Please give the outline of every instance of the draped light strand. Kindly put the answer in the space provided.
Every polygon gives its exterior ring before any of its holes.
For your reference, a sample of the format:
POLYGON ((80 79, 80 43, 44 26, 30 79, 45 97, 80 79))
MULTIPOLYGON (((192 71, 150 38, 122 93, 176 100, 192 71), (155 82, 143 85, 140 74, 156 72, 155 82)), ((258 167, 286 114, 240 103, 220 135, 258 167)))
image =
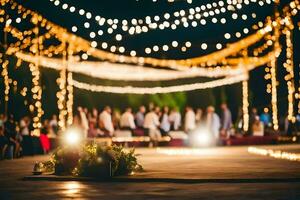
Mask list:
POLYGON ((67 111, 67 125, 69 126, 73 124, 73 103, 74 99, 73 94, 73 74, 69 69, 69 62, 72 52, 69 50, 69 46, 67 51, 68 55, 67 59, 68 65, 67 63, 68 68, 67 79, 67 91, 68 95, 67 96, 68 98, 66 103, 67 111))
MULTIPOLYGON (((102 35, 104 30, 103 26, 106 25, 108 26, 107 33, 112 34, 119 27, 117 26, 122 26, 122 31, 127 33, 131 35, 144 33, 150 30, 160 29, 162 30, 168 28, 175 30, 181 23, 186 29, 190 24, 192 27, 196 27, 200 25, 206 25, 206 19, 204 18, 212 17, 212 23, 216 23, 219 21, 214 16, 224 13, 228 11, 234 12, 238 10, 242 9, 243 5, 247 5, 258 2, 260 6, 262 6, 273 3, 271 0, 261 1, 252 0, 250 1, 223 1, 221 0, 217 2, 209 3, 205 5, 199 6, 185 10, 180 10, 173 13, 164 13, 160 15, 152 16, 153 17, 148 16, 143 19, 137 19, 133 18, 128 20, 124 19, 109 19, 99 15, 95 16, 92 13, 81 8, 77 9, 73 6, 65 3, 62 3, 58 0, 49 0, 56 6, 61 6, 62 9, 70 12, 71 13, 77 13, 81 16, 85 16, 87 21, 84 23, 84 27, 89 30, 90 26, 89 20, 93 20, 101 27, 98 32, 99 35, 102 35)), ((241 16, 243 20, 247 20, 248 16, 244 14, 239 16, 241 16)), ((219 20, 222 24, 226 23, 226 19, 223 18, 219 20)), ((75 33, 77 30, 77 26, 73 26, 72 29, 75 33)), ((235 12, 232 18, 235 20, 238 16, 235 12)), ((95 34, 91 34, 91 38, 95 38, 95 34)), ((256 15, 252 13, 252 17, 255 17, 256 15)))
POLYGON ((285 22, 286 26, 284 31, 286 36, 286 60, 284 64, 283 65, 287 72, 287 74, 285 78, 287 84, 288 92, 288 120, 293 121, 293 122, 296 120, 294 114, 294 95, 295 91, 294 78, 294 69, 293 52, 292 33, 293 28, 294 28, 293 24, 289 15, 287 15, 285 19, 286 19, 285 22))
POLYGON ((248 107, 249 109, 248 95, 249 97, 248 92, 248 82, 249 81, 245 80, 242 83, 242 90, 243 98, 242 102, 243 108, 242 107, 243 113, 243 129, 246 133, 248 131, 249 127, 249 114, 248 107))
POLYGON ((4 79, 4 99, 6 103, 9 101, 9 90, 10 92, 9 77, 8 72, 9 60, 7 59, 5 60, 4 61, 2 65, 2 75, 4 79))
MULTIPOLYGON (((58 124, 60 128, 62 131, 65 130, 66 126, 66 117, 68 112, 67 112, 66 108, 67 94, 67 90, 66 86, 67 84, 66 69, 67 65, 66 56, 67 56, 65 50, 63 53, 63 63, 62 68, 60 71, 60 75, 58 79, 57 78, 57 82, 59 86, 59 92, 58 90, 57 95, 58 101, 57 101, 59 112, 59 119, 58 124)), ((65 46, 65 43, 64 44, 65 46)))
MULTIPOLYGON (((269 63, 271 60, 275 58, 275 51, 262 56, 253 58, 252 57, 234 58, 228 60, 232 65, 212 67, 210 68, 183 68, 179 70, 154 69, 145 67, 127 64, 122 64, 103 62, 95 62, 91 61, 79 62, 72 59, 68 59, 68 71, 86 75, 90 77, 113 80, 140 81, 159 81, 199 77, 212 77, 210 78, 229 76, 252 70, 259 66, 269 63)), ((41 66, 57 70, 62 70, 64 65, 61 59, 55 58, 48 58, 41 55, 39 58, 41 66)), ((35 62, 36 57, 18 51, 14 56, 26 62, 35 62)))
MULTIPOLYGON (((91 46, 95 48, 96 47, 98 46, 111 52, 116 52, 123 53, 126 51, 124 46, 120 46, 110 45, 106 42, 101 42, 103 43, 99 44, 95 41, 91 41, 91 46)), ((178 47, 178 42, 173 40, 172 45, 168 45, 166 44, 160 47, 158 45, 154 45, 152 48, 146 47, 144 52, 148 54, 152 52, 150 51, 156 52, 160 50, 165 51, 167 51, 173 47, 174 48, 178 47)), ((21 14, 23 13, 23 16, 27 17, 28 14, 32 14, 32 15, 36 14, 36 13, 26 9, 20 5, 16 6, 17 4, 12 1, 9 2, 12 4, 12 9, 18 9, 18 13, 21 14)), ((191 43, 187 40, 184 45, 180 48, 182 52, 188 51, 186 50, 191 47, 191 43)), ((22 33, 22 32, 17 35, 20 39, 27 35, 28 35, 32 34, 32 30, 27 30, 22 33)), ((244 32, 245 34, 249 33, 249 29, 248 28, 244 28, 241 32, 236 32, 236 37, 239 38, 241 37, 241 33, 244 32)), ((127 50, 130 54, 131 56, 135 56, 137 52, 136 50, 127 50)), ((207 46, 206 42, 199 45, 200 48, 200 45, 203 50, 206 50, 207 46)), ((216 45, 216 49, 221 49, 223 45, 221 43, 217 43, 216 45)), ((231 34, 227 33, 223 36, 227 39, 231 38, 231 34)), ((239 15, 246 21, 247 17, 248 16, 243 15, 239 15)), ((259 27, 263 27, 263 23, 260 21, 258 24, 259 27)), ((237 14, 233 13, 235 14, 232 15, 233 19, 236 19, 237 14)), ((252 17, 256 19, 256 14, 252 12, 252 17)), ((121 34, 116 34, 116 38, 120 37, 122 38, 121 34)), ((87 54, 84 54, 82 58, 84 59, 87 58, 87 54)), ((46 33, 45 37, 47 38, 49 37, 49 33, 46 33)), ((41 24, 46 23, 45 19, 43 19, 41 24)), ((11 24, 12 20, 10 19, 8 24, 11 24)), ((95 33, 91 31, 92 35, 96 35, 95 34, 95 33)), ((224 17, 222 19, 226 21, 224 17)), ((91 38, 93 39, 95 37, 94 36, 91 38)), ((50 26, 46 26, 47 28, 50 26)), ((14 31, 13 29, 10 30, 14 31)), ((18 23, 20 23, 19 20, 18 23)))
MULTIPOLYGON (((33 46, 32 51, 37 57, 36 61, 30 65, 30 69, 32 74, 32 82, 33 88, 32 86, 32 91, 34 102, 34 112, 35 116, 33 118, 33 125, 34 131, 33 129, 33 134, 38 136, 40 133, 40 129, 42 126, 41 122, 41 118, 43 114, 41 99, 42 97, 42 89, 40 85, 40 79, 39 60, 38 60, 40 45, 42 42, 42 40, 36 40, 35 44, 33 46)), ((37 36, 38 36, 39 32, 39 30, 37 26, 34 31, 37 36)))
MULTIPOLYGON (((74 52, 78 52, 82 50, 98 58, 115 62, 122 62, 138 64, 149 64, 153 66, 167 67, 172 66, 176 67, 182 65, 191 66, 204 65, 211 60, 216 61, 226 57, 233 54, 250 45, 256 42, 261 39, 264 35, 272 30, 272 26, 268 24, 265 28, 261 29, 254 34, 247 37, 235 43, 228 46, 228 47, 214 53, 205 56, 182 60, 170 60, 158 59, 147 57, 134 57, 116 54, 111 53, 97 49, 91 47, 91 43, 73 34, 68 33, 65 29, 50 22, 35 12, 30 11, 33 16, 33 21, 41 21, 41 24, 48 28, 49 33, 55 35, 60 41, 64 40, 74 45, 74 52)), ((21 6, 17 7, 22 10, 28 10, 21 6)), ((210 64, 217 64, 215 63, 207 63, 210 64)))
MULTIPOLYGON (((277 58, 279 57, 279 53, 274 60, 273 58, 273 60, 270 63, 271 69, 270 67, 271 81, 271 96, 272 114, 272 118, 273 126, 274 130, 278 130, 279 127, 278 122, 278 115, 277 96, 277 80, 276 76, 277 66, 277 58)), ((279 41, 280 33, 280 17, 278 12, 279 11, 275 12, 275 21, 272 23, 275 24, 274 33, 274 49, 279 49, 280 47, 279 41)))
POLYGON ((225 85, 228 85, 240 82, 248 79, 248 75, 247 73, 243 73, 243 74, 238 75, 221 79, 210 81, 202 83, 198 83, 179 85, 174 86, 158 87, 138 87, 126 86, 122 87, 114 86, 109 86, 97 85, 85 83, 79 81, 73 80, 73 86, 77 88, 86 90, 94 92, 117 93, 120 94, 147 94, 168 93, 179 92, 197 90, 201 89, 205 89, 217 87, 225 85))

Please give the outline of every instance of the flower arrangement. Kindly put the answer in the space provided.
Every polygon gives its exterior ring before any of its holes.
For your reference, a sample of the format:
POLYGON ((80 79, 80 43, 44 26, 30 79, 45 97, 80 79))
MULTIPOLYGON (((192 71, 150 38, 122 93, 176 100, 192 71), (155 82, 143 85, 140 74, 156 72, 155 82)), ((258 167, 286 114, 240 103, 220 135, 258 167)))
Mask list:
POLYGON ((105 178, 109 178, 114 176, 127 175, 132 173, 135 171, 141 171, 142 167, 137 160, 137 156, 134 149, 128 150, 116 145, 103 147, 95 143, 88 144, 88 143, 80 147, 61 147, 56 150, 52 155, 50 160, 45 162, 40 163, 36 163, 34 167, 34 174, 49 173, 53 173, 56 175, 69 175, 83 177, 105 178))

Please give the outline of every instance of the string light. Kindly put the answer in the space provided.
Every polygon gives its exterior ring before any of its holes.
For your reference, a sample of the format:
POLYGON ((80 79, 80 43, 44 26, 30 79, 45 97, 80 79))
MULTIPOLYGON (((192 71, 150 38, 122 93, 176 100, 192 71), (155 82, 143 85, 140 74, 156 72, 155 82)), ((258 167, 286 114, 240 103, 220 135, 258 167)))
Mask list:
MULTIPOLYGON (((98 15, 94 17, 90 12, 87 12, 85 17, 89 20, 89 19, 94 18, 95 22, 101 27, 105 24, 110 27, 108 29, 109 34, 113 34, 113 27, 122 26, 122 30, 131 34, 139 34, 143 32, 148 32, 148 30, 160 28, 160 29, 169 28, 175 29, 173 25, 178 26, 181 22, 183 25, 183 27, 188 27, 188 21, 191 21, 192 26, 195 27, 196 20, 203 18, 211 17, 223 13, 227 11, 235 11, 243 8, 241 3, 245 3, 245 5, 249 5, 251 3, 255 3, 258 1, 254 0, 254 1, 241 2, 231 1, 226 1, 227 5, 225 5, 224 1, 215 2, 211 4, 208 4, 187 9, 187 11, 183 10, 172 12, 174 14, 164 13, 159 16, 157 15, 153 17, 148 16, 143 19, 137 19, 133 18, 128 20, 122 19, 108 19, 102 16, 98 15)), ((79 13, 82 17, 85 12, 83 9, 79 9, 79 13)), ((244 14, 240 16, 243 20, 247 20, 247 15, 244 14)), ((216 24, 216 18, 212 18, 212 22, 216 24)), ((267 4, 271 4, 271 1, 268 0, 264 2, 267 4)), ((74 9, 68 11, 70 12, 74 12, 76 7, 72 6, 74 9)), ((56 4, 52 1, 56 7, 60 4, 56 4)), ((221 18, 224 20, 219 20, 225 23, 224 18, 221 18)), ((65 10, 64 8, 66 4, 63 4, 62 7, 65 10)), ((238 16, 235 12, 233 16, 238 16)), ((205 23, 200 23, 205 26, 205 23)), ((237 17, 233 18, 237 20, 237 17)))
POLYGON ((242 102, 243 108, 242 107, 243 113, 243 129, 246 133, 248 131, 249 127, 249 114, 248 107, 249 109, 248 94, 248 81, 246 80, 245 79, 242 83, 242 90, 243 98, 242 102))
MULTIPOLYGON (((208 68, 199 68, 195 67, 187 69, 187 67, 177 68, 178 71, 172 70, 156 69, 133 65, 112 63, 104 62, 96 62, 88 61, 80 62, 73 60, 68 61, 68 69, 70 72, 83 74, 91 77, 114 80, 139 81, 147 81, 170 80, 183 78, 204 77, 219 77, 239 74, 245 71, 249 71, 254 69, 259 66, 263 65, 271 61, 275 56, 275 52, 272 52, 264 56, 252 58, 251 57, 243 58, 234 58, 226 60, 233 65, 230 65, 221 67, 221 66, 214 67, 208 68)), ((40 55, 39 59, 41 66, 57 70, 62 70, 64 65, 62 60, 57 58, 48 58, 40 55)), ((14 55, 20 59, 27 62, 34 62, 37 58, 28 54, 18 52, 14 55)))
MULTIPOLYGON (((279 54, 277 54, 275 59, 273 59, 270 63, 271 69, 270 67, 271 81, 271 95, 272 113, 273 129, 276 130, 278 130, 279 126, 278 125, 278 116, 277 97, 277 80, 276 76, 277 60, 279 54)), ((280 32, 280 17, 278 11, 276 11, 275 14, 275 18, 274 25, 275 23, 274 34, 274 49, 279 49, 280 47, 279 40, 280 32)))
POLYGON ((73 44, 69 44, 68 48, 67 49, 67 67, 68 71, 67 78, 67 92, 68 92, 66 105, 67 109, 67 125, 69 126, 73 124, 73 103, 74 99, 73 94, 73 74, 71 70, 70 72, 70 65, 69 61, 72 60, 72 53, 73 53, 71 45, 73 44))
POLYGON ((68 116, 67 117, 67 125, 69 126, 73 124, 73 77, 72 72, 68 72, 67 80, 68 84, 67 87, 68 97, 67 104, 66 102, 68 116))
MULTIPOLYGON (((58 90, 57 95, 58 101, 57 101, 59 112, 59 119, 58 124, 61 130, 64 131, 66 128, 66 117, 67 113, 68 113, 66 108, 67 94, 67 79, 66 74, 67 66, 66 55, 67 57, 66 51, 63 51, 63 63, 62 68, 60 71, 60 75, 58 79, 57 78, 57 82, 59 86, 59 92, 58 90)), ((64 46, 66 46, 66 44, 64 41, 64 46)))
POLYGON ((294 81, 294 69, 293 52, 292 33, 293 28, 294 28, 290 17, 286 11, 287 16, 285 18, 286 26, 284 30, 286 37, 286 60, 284 64, 283 65, 286 70, 288 74, 285 76, 286 84, 287 82, 288 94, 288 120, 295 122, 294 109, 294 103, 293 105, 294 99, 295 88, 294 81))
MULTIPOLYGON (((99 49, 92 48, 90 43, 81 38, 75 37, 67 37, 62 32, 57 32, 58 38, 63 37, 69 40, 71 39, 70 43, 77 43, 76 45, 82 50, 88 51, 93 56, 100 59, 108 60, 112 62, 118 62, 133 63, 137 64, 141 63, 145 64, 149 64, 153 66, 166 67, 175 66, 197 66, 202 64, 213 63, 225 58, 230 55, 234 54, 247 47, 255 43, 261 39, 264 35, 272 30, 272 26, 266 26, 265 28, 261 29, 252 35, 249 36, 227 46, 227 47, 213 53, 199 57, 189 59, 177 60, 173 60, 159 59, 148 57, 134 57, 109 53, 99 49)), ((151 49, 146 47, 145 51, 147 54, 151 54, 151 49)), ((202 48, 206 49, 208 45, 203 44, 202 48)), ((175 43, 173 41, 172 45, 173 47, 175 43)))
POLYGON ((32 94, 34 101, 34 111, 35 115, 33 118, 33 126, 34 130, 33 131, 33 135, 39 136, 40 134, 40 130, 42 126, 41 122, 41 118, 44 113, 42 109, 42 105, 41 101, 42 95, 42 89, 40 85, 40 78, 39 63, 39 59, 38 59, 40 48, 40 44, 42 44, 42 40, 38 39, 39 30, 38 25, 34 30, 34 32, 37 37, 33 42, 32 54, 33 52, 37 58, 35 62, 30 64, 29 66, 32 74, 32 94))
POLYGON ((7 60, 5 60, 2 65, 2 73, 1 73, 4 79, 4 97, 5 95, 4 99, 6 103, 7 102, 9 101, 9 95, 10 87, 9 82, 8 69, 9 61, 7 60))
POLYGON ((86 90, 94 92, 117 93, 120 94, 147 94, 168 93, 179 92, 196 90, 212 88, 237 83, 248 79, 248 74, 242 74, 238 75, 229 77, 226 77, 222 79, 215 80, 202 83, 197 83, 181 85, 162 87, 153 87, 149 88, 145 87, 137 87, 127 86, 121 87, 115 86, 111 86, 95 85, 81 82, 74 80, 73 81, 73 86, 77 88, 86 90))
MULTIPOLYGON (((76 51, 84 50, 88 52, 92 55, 97 57, 97 56, 101 59, 107 59, 113 62, 126 62, 138 64, 139 63, 146 64, 150 64, 154 66, 161 66, 163 63, 165 67, 169 66, 188 65, 194 65, 205 64, 205 62, 198 63, 203 59, 194 58, 199 61, 195 63, 192 59, 174 61, 176 60, 163 60, 151 58, 138 57, 114 55, 91 47, 91 43, 88 42, 65 31, 66 30, 57 26, 50 22, 44 19, 52 29, 49 30, 51 34, 55 34, 57 38, 68 40, 72 39, 69 43, 77 42, 76 47, 77 47, 76 51), (101 53, 101 57, 99 57, 100 55, 101 53)), ((267 26, 260 30, 255 34, 241 40, 235 44, 230 45, 231 48, 226 48, 220 51, 215 53, 213 57, 211 56, 204 56, 208 63, 208 60, 217 60, 213 59, 218 55, 223 55, 223 57, 234 54, 235 50, 237 53, 239 49, 235 49, 233 52, 233 46, 240 45, 241 48, 248 45, 248 46, 256 42, 252 40, 260 34, 264 34, 268 32, 272 29, 271 26, 267 26)), ((110 49, 115 51, 116 47, 110 49)))
MULTIPOLYGON (((114 22, 122 23, 122 27, 123 31, 128 31, 129 34, 142 33, 145 28, 146 32, 151 28, 144 25, 138 24, 136 23, 143 21, 143 19, 122 20, 112 19, 108 19, 98 16, 95 17, 96 22, 101 24, 101 26, 105 23, 107 22, 110 27, 111 25, 111 27, 107 29, 109 34, 112 34, 114 29, 116 29, 112 27, 117 27, 117 23, 114 22), (132 27, 128 28, 128 21, 133 23, 132 27), (136 31, 138 30, 143 30, 141 31, 136 31)), ((197 20, 204 17, 213 16, 213 15, 222 13, 219 8, 215 8, 214 12, 211 10, 205 11, 205 5, 203 9, 197 8, 199 9, 191 8, 190 8, 188 12, 191 13, 187 16, 189 17, 182 16, 179 14, 178 16, 183 18, 180 20, 178 19, 173 22, 176 24, 172 24, 168 21, 164 21, 159 24, 158 26, 155 22, 156 26, 154 27, 164 27, 161 29, 164 29, 166 24, 171 24, 171 25, 166 26, 172 28, 173 30, 177 28, 173 29, 173 25, 176 27, 182 22, 185 26, 183 27, 188 27, 188 22, 185 21, 188 20, 197 20), (201 12, 199 11, 203 11, 202 15, 196 12, 201 12), (199 15, 201 17, 196 17, 199 15), (175 23, 178 21, 180 23, 175 23)), ((227 8, 229 11, 233 11, 237 10, 237 9, 231 6, 231 4, 235 6, 240 4, 238 4, 230 1, 229 0, 227 8)), ((166 16, 167 20, 171 17, 167 17, 171 14, 167 13, 163 15, 164 17, 155 16, 153 20, 158 21, 166 16)), ((151 17, 147 16, 146 19, 147 25, 151 26, 153 24, 151 20, 151 17)), ((118 33, 115 37, 117 41, 121 41, 122 39, 122 35, 118 33)), ((224 8, 224 12, 226 11, 225 7, 221 7, 224 6, 224 2, 220 1, 218 5, 216 2, 216 6, 221 5, 223 5, 220 7, 224 8)), ((247 18, 247 15, 243 14, 239 16, 244 20, 247 18)), ((221 18, 223 19, 219 20, 222 24, 226 23, 226 18, 221 18)), ((191 23, 193 27, 196 27, 197 21, 192 21, 191 23)), ((236 34, 237 38, 241 38, 241 34, 242 33, 238 32, 236 34)), ((187 47, 180 47, 181 51, 185 52, 187 47)), ((85 28, 90 28, 89 24, 87 21, 85 24, 85 28)), ((95 39, 95 34, 90 34, 91 39, 95 39)), ((249 32, 247 28, 243 28, 245 34, 249 32)), ((115 52, 118 48, 110 47, 114 50, 110 52, 115 52)), ((215 17, 211 19, 213 22, 217 20, 215 17)), ((97 31, 102 33, 100 35, 104 34, 102 30, 97 31)), ((267 1, 267 5, 271 3, 271 1, 267 1)), ((235 12, 233 16, 238 16, 235 12)), ((162 48, 158 48, 164 51, 169 51, 167 50, 163 50, 162 48)), ((149 50, 147 50, 147 54, 150 54, 149 50)), ((250 3, 248 2, 244 4, 248 5, 250 3)), ((178 13, 183 13, 183 10, 182 10, 178 13)), ((205 21, 206 20, 202 19, 200 21, 204 20, 205 21)), ((207 23, 206 22, 203 24, 203 25, 207 23)), ((252 1, 250 2, 254 2, 256 1, 252 1)), ((154 28, 152 27, 152 29, 156 29, 154 28)), ((254 12, 252 15, 255 14, 254 12)), ((239 2, 242 3, 244 2, 239 2)), ((81 8, 80 11, 82 10, 81 8)), ((93 33, 95 32, 90 32, 93 33)), ((112 45, 107 45, 110 46, 112 45)), ((153 51, 156 52, 158 51, 153 51)))

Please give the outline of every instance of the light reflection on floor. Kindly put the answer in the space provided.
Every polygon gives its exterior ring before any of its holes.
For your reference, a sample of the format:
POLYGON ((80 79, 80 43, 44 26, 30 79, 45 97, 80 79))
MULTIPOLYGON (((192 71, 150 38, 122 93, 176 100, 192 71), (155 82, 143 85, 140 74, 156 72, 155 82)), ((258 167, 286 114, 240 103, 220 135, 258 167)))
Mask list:
POLYGON ((68 197, 73 198, 77 197, 75 198, 80 198, 82 191, 84 186, 79 182, 73 181, 69 182, 65 182, 63 186, 64 190, 63 193, 68 197))
POLYGON ((208 148, 157 148, 156 151, 158 154, 162 154, 175 156, 178 155, 178 156, 183 155, 197 155, 195 156, 202 155, 213 155, 217 154, 217 153, 216 149, 208 148))

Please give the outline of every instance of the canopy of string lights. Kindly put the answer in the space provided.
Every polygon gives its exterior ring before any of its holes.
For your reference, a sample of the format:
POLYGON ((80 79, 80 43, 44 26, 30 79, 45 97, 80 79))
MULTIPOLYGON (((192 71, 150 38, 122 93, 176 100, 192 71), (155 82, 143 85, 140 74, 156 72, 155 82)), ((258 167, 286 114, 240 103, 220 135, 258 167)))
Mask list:
MULTIPOLYGON (((295 121, 296 104, 298 100, 298 113, 300 109, 299 95, 300 91, 299 82, 295 81, 299 75, 295 73, 293 52, 294 52, 293 32, 299 28, 298 15, 300 8, 300 0, 281 2, 277 0, 224 0, 196 3, 191 0, 183 1, 173 10, 166 12, 157 10, 155 14, 144 15, 140 13, 129 18, 120 16, 112 17, 84 8, 79 4, 70 4, 62 0, 49 0, 48 5, 61 16, 72 16, 72 24, 49 19, 46 14, 23 2, 15 0, 1 0, 0 19, 4 32, 4 42, 2 46, 5 52, 1 54, 2 74, 4 85, 5 102, 9 102, 9 94, 12 80, 9 73, 9 56, 18 60, 16 65, 20 66, 22 62, 28 64, 32 77, 32 86, 31 91, 34 102, 30 105, 35 117, 33 125, 38 135, 41 124, 41 119, 43 112, 41 100, 42 96, 41 75, 42 68, 49 68, 59 72, 58 82, 57 103, 59 112, 59 125, 62 130, 68 125, 72 124, 74 87, 83 90, 94 92, 129 94, 149 94, 178 92, 212 88, 242 82, 243 128, 247 132, 249 120, 248 109, 249 105, 248 80, 251 71, 260 67, 265 67, 265 78, 268 82, 266 91, 271 94, 271 101, 273 128, 278 130, 278 112, 277 101, 278 73, 280 66, 284 69, 286 74, 284 78, 288 92, 287 103, 288 120, 295 121), (193 83, 151 87, 126 85, 119 86, 96 84, 75 79, 75 74, 79 74, 96 79, 106 79, 116 81, 135 81, 139 83, 146 81, 165 81, 183 79, 192 79, 193 83), (162 43, 152 43, 142 42, 153 36, 153 32, 165 35, 162 43), (230 23, 240 23, 239 31, 231 31, 230 23), (210 36, 217 28, 226 30, 222 35, 210 36), (256 13, 256 9, 265 9, 271 11, 262 16, 256 13), (188 39, 184 36, 187 31, 198 33, 188 39), (200 77, 205 77, 211 79, 204 82, 196 80, 200 77), (284 64, 279 64, 278 57, 284 57, 284 64), (196 31, 209 29, 201 35, 196 31), (145 39, 138 42, 133 41, 141 37, 145 39)), ((172 1, 167 1, 163 3, 176 4, 172 1)), ((143 2, 134 2, 139 5, 143 2)))

